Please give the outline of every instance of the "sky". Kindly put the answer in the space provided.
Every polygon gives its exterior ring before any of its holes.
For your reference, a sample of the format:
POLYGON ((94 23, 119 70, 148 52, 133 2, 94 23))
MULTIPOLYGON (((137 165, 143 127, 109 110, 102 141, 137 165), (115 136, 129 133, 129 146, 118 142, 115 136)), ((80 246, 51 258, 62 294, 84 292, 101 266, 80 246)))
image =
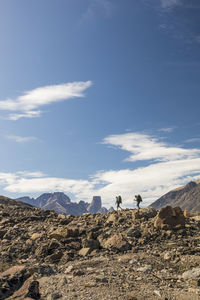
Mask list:
POLYGON ((74 202, 82 200, 91 202, 93 196, 98 195, 102 197, 103 206, 109 207, 114 205, 116 195, 121 195, 124 207, 136 207, 133 201, 135 194, 141 194, 145 207, 166 193, 191 181, 200 179, 200 83, 200 5, 199 0, 47 0, 0 0, 0 158, 0 194, 13 198, 25 196, 36 197, 45 192, 64 191, 74 202))

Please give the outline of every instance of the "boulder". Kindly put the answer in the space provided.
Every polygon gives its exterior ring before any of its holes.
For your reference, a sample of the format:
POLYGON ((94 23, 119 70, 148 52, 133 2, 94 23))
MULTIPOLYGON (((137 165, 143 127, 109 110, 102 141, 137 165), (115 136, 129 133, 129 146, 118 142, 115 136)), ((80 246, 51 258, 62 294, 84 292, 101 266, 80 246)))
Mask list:
POLYGON ((200 216, 200 212, 198 211, 192 211, 184 210, 184 216, 190 218, 197 217, 195 216, 200 216))
POLYGON ((79 255, 84 256, 86 256, 92 252, 92 249, 90 248, 83 248, 79 251, 79 255))
POLYGON ((10 296, 21 287, 26 280, 31 276, 30 272, 23 266, 18 265, 18 266, 11 267, 11 268, 1 273, 0 274, 0 299, 2 299, 2 300, 7 298, 10 296))
POLYGON ((56 250, 55 252, 47 257, 48 258, 46 259, 52 263, 56 263, 60 261, 60 260, 63 256, 63 252, 59 250, 56 250))
POLYGON ((175 229, 176 227, 179 228, 185 226, 185 218, 183 214, 183 212, 180 207, 176 207, 172 208, 171 206, 167 206, 161 209, 156 217, 154 224, 154 225, 156 228, 167 229, 175 229))
POLYGON ((131 249, 131 246, 125 239, 122 235, 123 234, 116 234, 112 236, 105 241, 102 242, 101 246, 106 249, 111 250, 122 252, 126 251, 131 249))
POLYGON ((194 268, 185 272, 182 274, 182 278, 185 280, 190 279, 198 279, 196 278, 200 279, 200 268, 198 267, 196 268, 194 268))
POLYGON ((9 296, 8 300, 15 300, 30 299, 40 299, 39 286, 39 282, 35 280, 33 280, 33 277, 31 277, 25 281, 21 288, 17 291, 10 297, 9 296))
POLYGON ((39 233, 35 233, 31 235, 30 239, 32 240, 41 239, 43 235, 44 234, 39 233))
POLYGON ((128 237, 135 238, 140 238, 141 236, 141 231, 138 229, 133 227, 133 228, 128 229, 127 234, 128 237))
POLYGON ((138 219, 142 219, 142 218, 146 220, 149 220, 150 218, 154 218, 157 214, 156 208, 155 210, 153 207, 149 206, 146 208, 142 208, 138 210, 133 210, 132 215, 133 220, 138 219))
POLYGON ((57 229, 50 234, 49 233, 49 238, 51 239, 55 239, 59 241, 63 239, 65 239, 71 237, 77 237, 79 235, 79 231, 78 228, 66 228, 68 229, 61 227, 57 229))
POLYGON ((92 239, 87 239, 83 241, 83 244, 84 248, 90 248, 91 250, 98 249, 99 249, 100 244, 98 240, 92 239))

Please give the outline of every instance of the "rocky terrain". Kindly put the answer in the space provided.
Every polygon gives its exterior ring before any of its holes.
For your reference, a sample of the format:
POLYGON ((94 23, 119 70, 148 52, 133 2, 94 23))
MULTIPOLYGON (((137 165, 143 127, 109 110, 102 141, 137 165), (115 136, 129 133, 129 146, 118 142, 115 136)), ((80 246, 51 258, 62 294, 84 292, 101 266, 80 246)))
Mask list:
MULTIPOLYGON (((21 201, 25 203, 27 203, 33 206, 47 210, 53 210, 57 213, 60 213, 73 215, 78 216, 76 215, 81 215, 84 213, 107 213, 109 210, 102 206, 101 196, 94 196, 91 203, 90 204, 86 202, 82 201, 79 201, 79 203, 73 202, 71 202, 71 199, 66 195, 62 192, 56 192, 52 193, 45 193, 35 199, 27 196, 16 199, 17 201, 21 201)), ((110 208, 111 211, 114 208, 110 208)))
POLYGON ((171 191, 161 197, 157 200, 151 204, 151 206, 157 209, 159 209, 167 205, 178 206, 179 206, 184 210, 189 210, 200 211, 200 181, 191 181, 186 185, 184 186, 171 191))
POLYGON ((179 207, 173 208, 169 206, 158 211, 153 208, 149 207, 140 210, 128 209, 102 214, 86 214, 79 216, 57 214, 53 211, 36 208, 1 197, 0 204, 0 299, 48 299, 90 299, 94 300, 98 299, 141 300, 145 299, 186 300, 200 299, 200 217, 189 212, 183 212, 179 207))

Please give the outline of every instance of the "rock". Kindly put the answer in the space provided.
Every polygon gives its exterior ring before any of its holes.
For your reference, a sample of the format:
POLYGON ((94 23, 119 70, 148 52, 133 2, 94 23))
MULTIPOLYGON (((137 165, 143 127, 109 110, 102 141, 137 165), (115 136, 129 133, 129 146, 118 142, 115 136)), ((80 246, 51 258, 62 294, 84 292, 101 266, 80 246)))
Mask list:
POLYGON ((40 239, 43 235, 40 233, 33 233, 35 234, 31 235, 30 239, 33 240, 40 239))
POLYGON ((47 295, 47 298, 45 299, 50 300, 55 300, 61 298, 62 298, 62 294, 58 293, 55 293, 47 295))
POLYGON ((142 219, 143 217, 146 221, 147 220, 151 218, 154 218, 155 217, 157 213, 156 209, 155 209, 150 206, 146 207, 148 208, 142 208, 139 210, 133 210, 132 216, 133 220, 138 219, 142 219))
POLYGON ((200 278, 200 268, 192 268, 194 269, 190 270, 187 271, 182 274, 182 278, 185 280, 191 279, 195 279, 200 278))
POLYGON ((137 271, 147 273, 145 272, 150 272, 152 270, 152 266, 150 265, 146 265, 146 266, 138 268, 137 271))
POLYGON ((172 208, 171 206, 167 206, 161 209, 156 217, 154 224, 154 225, 156 228, 169 229, 174 229, 178 226, 185 226, 185 218, 182 211, 180 207, 178 207, 172 208))
POLYGON ((200 285, 200 279, 191 279, 189 282, 189 284, 194 286, 199 287, 200 285))
POLYGON ((17 291, 10 297, 9 296, 8 300, 19 300, 27 298, 34 299, 40 299, 39 286, 39 282, 34 280, 33 281, 33 277, 30 277, 30 278, 26 280, 22 287, 17 291))
POLYGON ((80 254, 78 255, 85 256, 86 256, 92 252, 92 249, 90 248, 82 248, 78 253, 80 254))
POLYGON ((69 248, 69 249, 73 249, 78 251, 79 250, 81 249, 81 245, 80 242, 74 241, 70 242, 72 243, 67 244, 69 248))
POLYGON ((73 272, 73 276, 81 276, 85 274, 84 272, 80 270, 77 270, 73 272))
MULTIPOLYGON (((0 239, 0 271, 5 271, 15 264, 20 267, 14 276, 7 275, 0 279, 0 299, 4 300, 14 296, 21 297, 21 300, 28 294, 27 282, 33 282, 38 280, 40 284, 39 291, 42 299, 47 299, 47 295, 52 298, 54 294, 59 293, 61 299, 107 299, 127 299, 129 293, 133 292, 133 297, 140 299, 164 299, 164 295, 170 299, 187 299, 199 299, 200 285, 200 275, 196 267, 200 265, 200 222, 195 220, 191 217, 187 218, 185 228, 177 229, 177 225, 166 230, 154 227, 155 218, 147 214, 147 210, 140 209, 141 214, 138 219, 133 219, 133 209, 125 209, 105 215, 99 214, 88 214, 74 217, 70 216, 58 215, 51 211, 45 213, 38 208, 28 208, 17 206, 4 205, 0 203, 0 231, 4 231, 3 239, 0 239), (71 221, 68 225, 61 225, 61 221, 66 219, 71 221), (22 286, 25 291, 23 296, 18 295, 22 286), (155 291, 159 291, 162 296, 156 295, 155 291), (195 294, 191 294, 192 286, 195 294), (58 234, 56 239, 52 234, 58 234), (184 271, 190 270, 190 275, 184 271)), ((37 283, 33 283, 33 289, 37 287, 37 283)), ((26 299, 34 296, 29 295, 26 299)))
POLYGON ((156 290, 154 290, 153 293, 158 296, 161 297, 162 297, 160 291, 156 290))
POLYGON ((63 246, 56 240, 52 239, 49 244, 48 247, 48 254, 52 254, 54 251, 54 250, 59 248, 63 246))
POLYGON ((131 293, 131 292, 127 294, 125 299, 128 300, 137 300, 138 298, 133 294, 135 293, 131 293))
POLYGON ((108 279, 104 276, 99 276, 95 277, 96 282, 108 283, 108 279))
POLYGON ((38 257, 43 257, 43 258, 47 256, 48 254, 48 244, 45 243, 45 244, 39 246, 35 251, 35 256, 38 257))
POLYGON ((59 250, 56 250, 56 252, 48 256, 48 261, 50 261, 52 263, 56 263, 60 261, 60 260, 63 256, 63 252, 59 250))
POLYGON ((73 269, 73 266, 71 265, 69 265, 64 272, 66 274, 70 273, 73 269))
POLYGON ((164 252, 163 259, 167 261, 168 261, 172 259, 173 257, 171 253, 170 252, 166 252, 165 254, 164 252))
POLYGON ((131 246, 125 239, 122 235, 123 234, 116 234, 112 236, 105 241, 104 240, 101 244, 102 247, 107 249, 110 250, 119 251, 121 252, 129 250, 132 248, 131 246))
POLYGON ((79 235, 79 231, 78 228, 65 228, 61 227, 51 233, 50 235, 49 233, 49 238, 51 239, 55 239, 59 241, 63 239, 65 239, 71 237, 77 237, 79 235))
POLYGON ((192 216, 192 219, 198 222, 199 220, 200 222, 200 215, 196 215, 198 216, 192 216))
POLYGON ((7 231, 5 230, 0 230, 0 239, 4 239, 3 238, 7 231))
POLYGON ((24 282, 31 276, 30 272, 23 266, 17 265, 19 266, 15 266, 1 273, 0 274, 0 299, 4 299, 9 297, 10 296, 21 287, 24 282))
POLYGON ((57 269, 54 267, 55 268, 51 268, 53 267, 47 264, 41 264, 34 266, 30 267, 30 273, 32 274, 36 273, 42 276, 49 276, 53 274, 55 274, 55 273, 57 269))
POLYGON ((108 216, 106 223, 108 224, 111 223, 115 223, 118 219, 118 215, 114 212, 112 213, 108 216))
POLYGON ((135 228, 130 228, 127 232, 127 236, 130 237, 140 238, 141 236, 141 231, 139 229, 135 228))
POLYGON ((83 247, 86 248, 90 248, 91 250, 98 249, 99 249, 100 244, 98 240, 92 239, 87 239, 83 241, 83 247))

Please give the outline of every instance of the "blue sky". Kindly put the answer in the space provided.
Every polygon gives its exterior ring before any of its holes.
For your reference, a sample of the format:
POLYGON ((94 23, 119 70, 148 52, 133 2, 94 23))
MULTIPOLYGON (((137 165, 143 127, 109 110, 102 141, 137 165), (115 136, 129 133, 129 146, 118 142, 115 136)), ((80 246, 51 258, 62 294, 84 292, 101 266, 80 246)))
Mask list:
POLYGON ((0 193, 13 198, 27 195, 36 197, 44 192, 63 191, 76 201, 83 200, 90 202, 93 195, 101 195, 105 206, 113 205, 116 195, 121 194, 124 205, 132 208, 134 195, 140 193, 144 199, 144 205, 147 205, 170 190, 193 180, 200 180, 200 122, 199 118, 200 104, 200 24, 199 20, 200 8, 199 1, 171 0, 42 0, 0 0, 0 134, 1 144, 0 193))

